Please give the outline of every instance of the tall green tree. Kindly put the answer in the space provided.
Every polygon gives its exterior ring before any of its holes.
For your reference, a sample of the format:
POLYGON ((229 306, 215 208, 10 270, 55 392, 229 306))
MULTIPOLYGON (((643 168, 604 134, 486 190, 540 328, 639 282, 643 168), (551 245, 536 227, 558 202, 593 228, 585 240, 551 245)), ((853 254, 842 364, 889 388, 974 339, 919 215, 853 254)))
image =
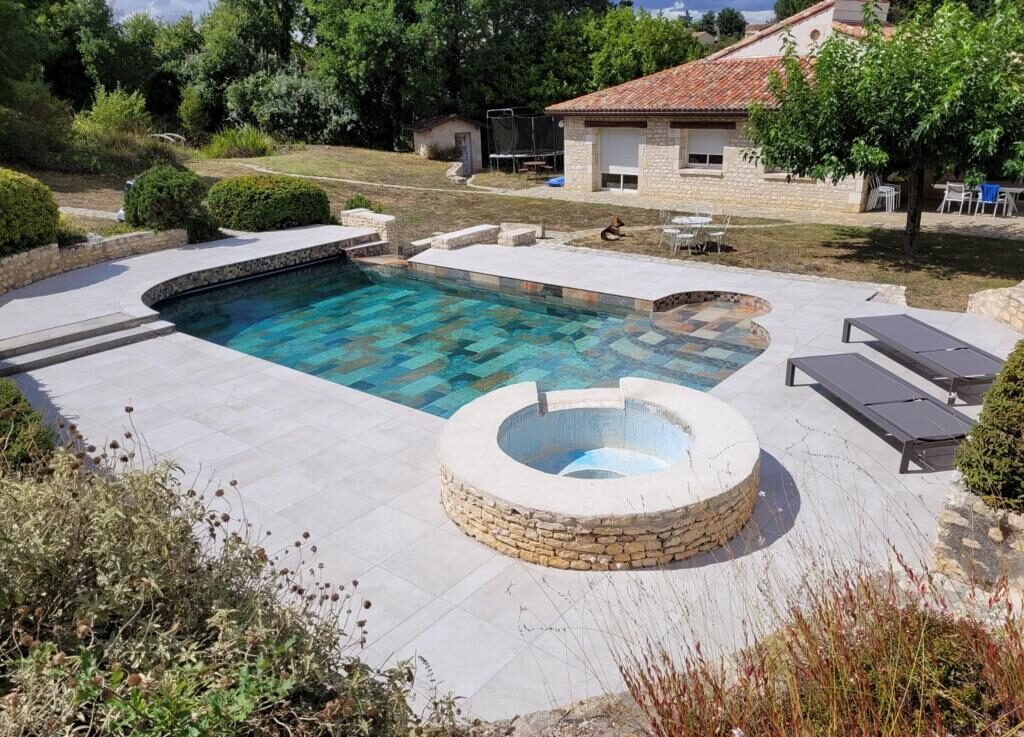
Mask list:
POLYGON ((712 34, 717 34, 717 17, 715 13, 709 10, 703 14, 699 20, 694 24, 694 28, 699 31, 703 31, 712 34))
POLYGON ((717 20, 718 33, 724 37, 741 37, 744 35, 747 23, 745 18, 740 11, 730 7, 725 7, 718 13, 717 20))
POLYGON ((791 16, 809 7, 820 0, 776 0, 774 7, 775 19, 782 20, 791 16))
POLYGON ((858 42, 833 34, 806 65, 791 46, 787 49, 783 71, 769 80, 774 103, 751 105, 748 135, 754 146, 746 155, 801 176, 834 181, 860 174, 899 172, 905 177, 907 212, 904 240, 905 256, 914 257, 920 225, 926 171, 958 171, 973 183, 988 177, 1024 176, 1024 13, 1024 5, 1017 0, 995 0, 991 13, 977 19, 965 4, 948 0, 934 11, 920 10, 898 27, 889 39, 877 23, 869 24, 867 35, 858 42))
POLYGON ((594 15, 585 27, 584 34, 592 51, 590 88, 594 90, 619 84, 697 58, 701 53, 701 47, 694 39, 690 30, 681 19, 671 20, 662 15, 653 15, 643 10, 635 12, 628 8, 616 8, 600 16, 594 15))

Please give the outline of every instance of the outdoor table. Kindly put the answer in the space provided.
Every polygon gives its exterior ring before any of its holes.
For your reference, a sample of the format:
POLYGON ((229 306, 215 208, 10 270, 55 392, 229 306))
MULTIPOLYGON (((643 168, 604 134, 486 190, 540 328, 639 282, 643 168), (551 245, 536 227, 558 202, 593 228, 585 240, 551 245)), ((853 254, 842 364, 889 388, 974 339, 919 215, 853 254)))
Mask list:
POLYGON ((678 225, 694 225, 701 226, 710 224, 712 222, 712 218, 704 216, 678 216, 672 218, 671 223, 678 225))
POLYGON ((553 168, 543 160, 533 160, 522 162, 521 167, 528 171, 528 177, 535 179, 542 178, 544 170, 549 170, 553 168))
MULTIPOLYGON (((1024 193, 1024 184, 1019 183, 1005 184, 997 182, 990 182, 993 184, 999 184, 1001 193, 1006 193, 1008 196, 1010 213, 1015 215, 1017 212, 1017 197, 1024 193)), ((944 192, 950 183, 957 184, 961 184, 961 182, 942 182, 933 184, 933 188, 944 192)), ((974 186, 971 191, 976 193, 980 192, 980 186, 974 186)), ((937 211, 941 211, 941 203, 937 211)))

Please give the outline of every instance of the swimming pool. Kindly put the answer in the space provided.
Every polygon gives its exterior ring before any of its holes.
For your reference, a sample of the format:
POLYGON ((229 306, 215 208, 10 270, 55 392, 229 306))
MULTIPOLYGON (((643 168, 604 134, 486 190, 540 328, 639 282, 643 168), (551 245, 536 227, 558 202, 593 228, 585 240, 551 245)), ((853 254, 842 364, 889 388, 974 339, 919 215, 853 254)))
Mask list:
POLYGON ((583 306, 550 296, 508 294, 409 274, 405 269, 357 266, 338 259, 173 297, 155 306, 162 318, 174 323, 181 332, 443 417, 494 388, 522 381, 535 381, 545 390, 613 386, 624 376, 658 379, 706 391, 753 359, 764 349, 764 340, 751 332, 750 316, 739 305, 713 302, 678 307, 668 328, 662 312, 656 325, 647 314, 602 307, 583 306))

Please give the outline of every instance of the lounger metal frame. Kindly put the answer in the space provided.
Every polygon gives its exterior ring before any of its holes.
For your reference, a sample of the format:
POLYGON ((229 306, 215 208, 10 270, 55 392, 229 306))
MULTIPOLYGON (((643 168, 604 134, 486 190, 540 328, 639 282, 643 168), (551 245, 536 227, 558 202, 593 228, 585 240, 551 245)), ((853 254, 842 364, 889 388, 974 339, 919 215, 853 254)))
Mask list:
MULTIPOLYGON (((913 437, 899 427, 872 410, 872 405, 864 404, 856 399, 828 377, 806 366, 805 360, 810 359, 821 358, 825 356, 808 356, 787 359, 785 386, 794 386, 795 373, 798 368, 817 382, 825 389, 839 399, 854 412, 895 438, 901 445, 901 455, 899 474, 908 473, 910 462, 918 451, 930 448, 958 446, 965 438, 967 434, 938 439, 925 439, 913 437)), ((906 386, 916 392, 920 401, 930 402, 946 411, 957 415, 967 422, 972 422, 969 418, 943 404, 935 398, 923 395, 916 387, 880 366, 858 354, 841 354, 854 356, 906 386)))

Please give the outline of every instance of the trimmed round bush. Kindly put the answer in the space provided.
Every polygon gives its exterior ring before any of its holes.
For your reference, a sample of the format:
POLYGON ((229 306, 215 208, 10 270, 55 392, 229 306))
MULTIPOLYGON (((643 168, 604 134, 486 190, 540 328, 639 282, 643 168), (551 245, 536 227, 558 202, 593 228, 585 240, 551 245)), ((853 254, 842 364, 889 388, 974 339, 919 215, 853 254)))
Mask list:
POLYGON ((1024 341, 1020 341, 1010 355, 985 398, 979 421, 972 430, 970 438, 958 448, 957 463, 968 488, 996 506, 1005 506, 1019 509, 1024 507, 1024 341))
POLYGON ((270 175, 255 175, 229 178, 220 181, 211 188, 208 199, 208 206, 216 220, 224 227, 248 231, 263 231, 330 222, 330 206, 326 192, 314 183, 293 177, 270 175))
POLYGON ((10 255, 56 241, 59 219, 59 209, 49 188, 34 178, 0 167, 0 256, 10 255))
POLYGON ((184 228, 194 214, 199 211, 206 191, 205 184, 195 173, 168 165, 158 165, 147 170, 135 178, 133 187, 126 193, 124 207, 126 220, 131 225, 156 229, 184 228))

